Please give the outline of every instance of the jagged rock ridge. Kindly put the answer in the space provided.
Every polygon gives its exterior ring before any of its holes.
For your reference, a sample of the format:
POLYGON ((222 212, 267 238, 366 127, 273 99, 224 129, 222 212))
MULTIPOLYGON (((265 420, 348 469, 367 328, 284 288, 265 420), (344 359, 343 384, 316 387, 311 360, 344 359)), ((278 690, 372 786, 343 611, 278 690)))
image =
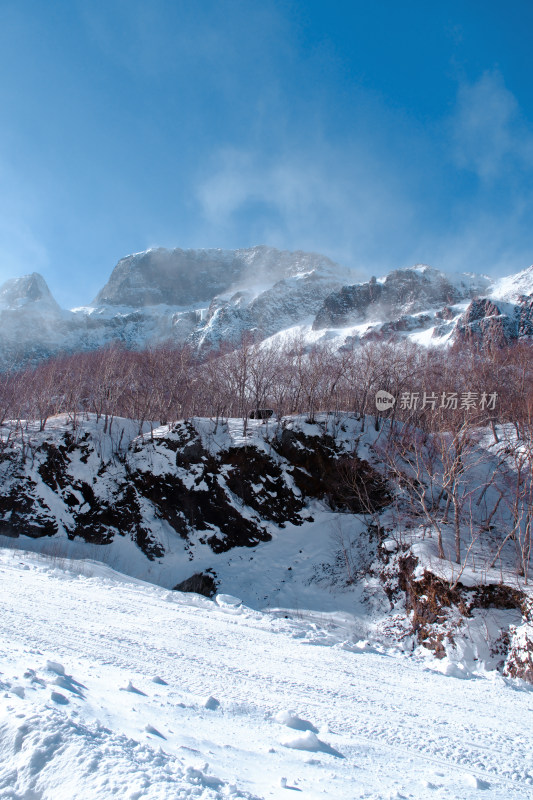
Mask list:
POLYGON ((313 329, 318 330, 330 327, 344 327, 366 321, 393 320, 407 314, 411 314, 440 306, 449 306, 487 290, 490 285, 490 280, 482 276, 462 275, 453 280, 442 272, 427 266, 421 266, 413 268, 392 270, 384 279, 378 281, 374 276, 369 282, 352 286, 344 286, 340 291, 330 294, 319 311, 313 324, 313 329))
POLYGON ((326 298, 313 323, 313 330, 344 337, 344 346, 352 347, 355 343, 379 339, 395 339, 408 336, 421 343, 439 345, 448 344, 456 340, 503 345, 533 335, 533 267, 494 282, 487 277, 468 273, 451 277, 426 265, 418 267, 395 270, 382 279, 373 278, 365 283, 343 287, 326 298))
POLYGON ((120 260, 112 273, 108 282, 98 294, 93 305, 119 305, 137 308, 160 304, 187 307, 193 304, 209 304, 214 297, 242 286, 270 285, 284 279, 315 270, 325 269, 333 274, 340 268, 325 256, 310 253, 282 251, 264 246, 235 250, 206 249, 190 250, 157 248, 128 256, 120 260))
POLYGON ((533 335, 533 294, 528 296, 521 296, 516 304, 512 304, 490 299, 474 299, 457 325, 457 337, 466 341, 489 341, 494 344, 500 345, 533 335))

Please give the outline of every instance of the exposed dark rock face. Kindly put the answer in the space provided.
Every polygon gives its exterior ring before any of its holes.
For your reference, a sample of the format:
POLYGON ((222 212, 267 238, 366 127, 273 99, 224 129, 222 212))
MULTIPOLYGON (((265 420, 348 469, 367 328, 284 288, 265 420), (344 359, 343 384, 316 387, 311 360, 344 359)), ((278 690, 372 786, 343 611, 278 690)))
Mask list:
POLYGON ((386 483, 378 473, 365 461, 340 453, 332 436, 325 435, 319 439, 307 436, 300 431, 284 430, 280 436, 272 442, 276 450, 292 464, 291 476, 303 497, 316 497, 326 500, 333 509, 349 510, 353 513, 369 513, 383 507, 390 502, 386 483))
POLYGON ((196 573, 189 578, 176 585, 174 588, 175 591, 187 592, 199 594, 211 598, 217 593, 217 585, 214 576, 208 572, 204 572, 202 573, 196 573))
POLYGON ((343 327, 368 321, 379 320, 394 320, 406 314, 411 314, 444 304, 453 304, 467 297, 472 297, 487 287, 489 282, 482 278, 452 281, 443 273, 429 267, 394 270, 388 274, 384 281, 378 281, 373 277, 369 282, 352 286, 346 286, 327 297, 313 324, 314 330, 343 327))
POLYGON ((184 538, 193 530, 201 534, 198 542, 208 544, 215 553, 222 552, 237 546, 253 546, 262 541, 268 541, 270 536, 258 520, 254 522, 250 521, 229 503, 224 489, 217 480, 218 469, 211 473, 208 468, 216 466, 208 461, 196 480, 194 486, 189 487, 181 477, 168 473, 155 481, 149 469, 130 473, 129 478, 141 496, 149 501, 153 507, 158 518, 166 521, 174 531, 184 538))
POLYGON ((502 301, 487 299, 476 299, 472 301, 456 327, 456 338, 461 341, 475 341, 479 344, 490 344, 498 346, 502 346, 516 340, 533 335, 533 295, 519 297, 519 304, 513 304, 502 301))
POLYGON ((36 482, 24 474, 17 476, 0 498, 0 513, 3 517, 0 521, 0 534, 12 537, 23 535, 35 538, 42 536, 54 536, 59 529, 50 508, 44 503, 34 504, 34 498, 36 482))
MULTIPOLYGON (((314 498, 325 500, 334 508, 368 511, 357 506, 357 493, 349 497, 345 489, 345 462, 351 464, 350 482, 367 486, 377 505, 389 502, 384 482, 368 463, 343 455, 330 435, 306 436, 300 431, 281 428, 267 443, 262 426, 253 442, 213 450, 192 422, 180 422, 163 435, 136 437, 125 450, 102 451, 99 438, 79 430, 74 434, 64 429, 37 433, 31 447, 14 437, 4 446, 0 460, 0 533, 14 537, 24 535, 35 538, 61 535, 105 546, 123 537, 133 541, 150 560, 164 558, 169 534, 180 539, 185 547, 206 545, 216 554, 237 547, 251 547, 271 539, 270 526, 300 525, 309 517, 308 502, 314 498)), ((219 424, 218 433, 228 442, 227 428, 219 424)), ((115 443, 122 440, 117 419, 115 443)))
POLYGON ((108 282, 95 298, 95 305, 125 305, 139 308, 160 304, 184 306, 194 303, 208 303, 215 297, 240 284, 263 278, 272 283, 307 270, 326 267, 335 268, 333 262, 323 256, 299 252, 293 253, 263 246, 235 251, 214 249, 198 250, 167 249, 159 248, 128 256, 120 260, 114 269, 108 282))
POLYGON ((343 327, 349 324, 364 321, 370 311, 377 308, 383 294, 383 285, 373 278, 369 283, 359 285, 342 287, 339 291, 331 294, 326 298, 313 323, 313 329, 318 330, 330 327, 343 327))
POLYGON ((305 505, 303 496, 297 497, 287 484, 286 476, 280 466, 263 452, 252 448, 232 448, 221 455, 222 464, 229 466, 226 481, 228 487, 243 503, 258 513, 262 519, 271 520, 283 528, 287 521, 297 525, 302 525, 301 513, 305 505), (259 485, 263 488, 259 491, 255 488, 259 485))

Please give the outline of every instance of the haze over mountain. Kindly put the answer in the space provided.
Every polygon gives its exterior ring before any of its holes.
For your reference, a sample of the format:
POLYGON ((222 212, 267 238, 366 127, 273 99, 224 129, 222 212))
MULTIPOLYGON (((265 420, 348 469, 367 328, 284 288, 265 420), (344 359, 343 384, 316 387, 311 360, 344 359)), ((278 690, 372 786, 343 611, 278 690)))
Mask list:
POLYGON ((283 251, 264 246, 237 250, 170 250, 159 248, 127 256, 118 262, 109 279, 90 305, 63 311, 52 296, 43 277, 36 273, 6 282, 0 289, 0 359, 4 367, 37 360, 61 351, 93 350, 116 340, 133 349, 168 341, 204 351, 237 346, 246 332, 258 340, 291 334, 303 335, 310 343, 328 339, 344 346, 373 339, 407 336, 421 343, 443 345, 458 337, 494 335, 507 341, 531 335, 533 328, 533 267, 499 280, 469 273, 449 275, 425 264, 391 271, 388 275, 357 284, 357 274, 320 254, 283 251))
POLYGON ((208 249, 190 250, 157 248, 127 256, 119 261, 106 284, 94 300, 94 305, 128 305, 134 307, 143 307, 160 304, 186 306, 196 303, 209 303, 215 296, 233 289, 274 283, 287 278, 300 276, 312 270, 317 270, 339 275, 343 272, 346 278, 350 271, 344 270, 325 256, 312 253, 281 251, 265 245, 251 248, 235 250, 208 249))

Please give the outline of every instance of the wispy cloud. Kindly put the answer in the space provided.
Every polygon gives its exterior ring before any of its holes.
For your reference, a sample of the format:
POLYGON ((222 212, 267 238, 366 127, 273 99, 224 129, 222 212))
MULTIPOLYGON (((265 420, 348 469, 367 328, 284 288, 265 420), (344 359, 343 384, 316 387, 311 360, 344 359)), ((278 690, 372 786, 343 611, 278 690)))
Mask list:
POLYGON ((398 234, 413 222, 413 208, 402 189, 398 176, 358 146, 339 148, 322 145, 307 150, 290 148, 281 153, 268 156, 253 150, 224 149, 213 155, 197 185, 196 195, 208 238, 230 240, 246 229, 250 240, 291 248, 322 251, 350 266, 357 266, 366 271, 381 263, 383 268, 397 257, 382 246, 387 236, 397 238, 398 234))
POLYGON ((436 258, 450 269, 468 269, 496 275, 514 272, 527 266, 533 261, 533 240, 531 236, 531 219, 533 215, 533 129, 523 114, 518 100, 506 85, 500 72, 492 69, 473 82, 463 82, 459 85, 455 109, 448 120, 450 167, 455 171, 458 190, 455 196, 451 193, 449 203, 451 210, 448 230, 434 240, 433 247, 436 258), (467 189, 459 190, 463 175, 474 177, 467 189))
POLYGON ((304 146, 283 134, 266 155, 264 148, 220 148, 207 159, 196 181, 195 194, 199 210, 201 237, 228 247, 242 241, 244 230, 249 243, 265 242, 283 247, 319 250, 350 266, 358 266, 365 274, 383 272, 400 265, 426 261, 444 269, 504 273, 523 268, 533 260, 530 221, 533 210, 533 134, 521 114, 519 104, 497 71, 484 73, 476 82, 459 84, 455 107, 440 127, 423 130, 397 125, 390 113, 373 110, 352 142, 335 143, 310 135, 304 146), (371 140, 372 124, 387 132, 380 143, 371 140), (476 178, 465 185, 461 176, 469 172, 476 178))
POLYGON ((459 87, 456 110, 452 118, 452 137, 455 158, 458 165, 474 172, 483 180, 488 181, 498 179, 513 169, 519 168, 533 169, 533 133, 521 117, 519 105, 514 95, 506 86, 500 73, 495 70, 483 74, 480 79, 473 83, 462 83, 459 87))
MULTIPOLYGON (((533 261, 533 131, 518 100, 497 69, 459 83, 454 107, 438 116, 442 85, 429 112, 417 103, 419 91, 405 92, 378 70, 369 69, 367 81, 363 63, 350 57, 341 39, 314 26, 315 35, 306 37, 304 20, 296 7, 271 0, 262 2, 205 0, 201 5, 163 0, 110 0, 94 4, 76 0, 63 28, 43 11, 28 27, 25 12, 13 11, 17 26, 4 30, 4 42, 16 41, 14 74, 37 70, 34 52, 53 62, 52 76, 73 73, 70 82, 40 81, 46 100, 40 107, 33 79, 21 83, 23 103, 4 104, 0 142, 0 221, 0 279, 34 270, 43 271, 55 292, 76 283, 80 303, 86 299, 87 274, 103 285, 116 258, 151 244, 187 247, 240 247, 263 243, 283 248, 319 251, 368 275, 423 261, 445 268, 511 272, 533 261), (1 162, 16 141, 18 158, 10 171, 1 162), (29 27, 27 42, 19 35, 29 27)), ((431 73, 450 90, 440 56, 431 73)), ((388 70, 395 67, 384 49, 380 56, 388 70)), ((462 31, 453 29, 448 33, 456 42, 462 31)))
POLYGON ((203 0, 201 7, 184 2, 169 3, 165 0, 109 0, 105 3, 86 4, 79 0, 79 12, 90 38, 110 61, 119 64, 135 77, 143 75, 151 79, 169 74, 186 79, 190 83, 195 83, 200 75, 207 71, 212 81, 219 86, 224 84, 235 93, 235 73, 244 63, 260 80, 261 84, 272 80, 276 62, 287 59, 289 32, 287 22, 275 3, 270 0, 255 4, 242 0, 235 0, 230 4, 223 4, 215 0, 203 0), (260 75, 267 61, 268 69, 260 75), (276 59, 273 52, 274 43, 276 59))

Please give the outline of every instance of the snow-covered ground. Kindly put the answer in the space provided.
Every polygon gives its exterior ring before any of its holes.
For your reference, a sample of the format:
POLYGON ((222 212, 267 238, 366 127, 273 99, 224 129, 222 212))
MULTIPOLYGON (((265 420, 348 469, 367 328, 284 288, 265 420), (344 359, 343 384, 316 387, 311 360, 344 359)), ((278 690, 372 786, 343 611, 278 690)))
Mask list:
POLYGON ((284 798, 297 791, 302 798, 328 797, 340 800, 406 798, 522 800, 533 796, 532 688, 494 673, 443 675, 431 660, 361 639, 348 615, 252 610, 226 595, 213 600, 171 591, 124 576, 91 562, 62 562, 37 554, 0 550, 0 571, 2 635, 0 641, 0 797, 13 800, 165 799, 284 798))

